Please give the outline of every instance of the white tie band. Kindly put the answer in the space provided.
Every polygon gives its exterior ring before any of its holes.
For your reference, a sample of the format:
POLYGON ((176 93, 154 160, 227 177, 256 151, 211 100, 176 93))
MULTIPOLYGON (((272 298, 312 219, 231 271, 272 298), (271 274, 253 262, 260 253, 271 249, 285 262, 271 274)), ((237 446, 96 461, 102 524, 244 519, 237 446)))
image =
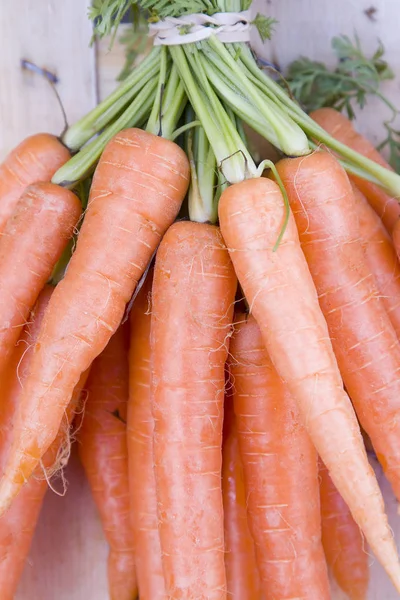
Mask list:
POLYGON ((154 37, 154 45, 180 45, 189 43, 193 43, 205 40, 212 35, 217 36, 223 43, 246 42, 250 42, 250 29, 251 25, 250 16, 250 10, 239 12, 231 12, 217 13, 211 16, 203 14, 195 14, 178 17, 168 17, 155 23, 150 23, 149 28, 149 35, 154 37))

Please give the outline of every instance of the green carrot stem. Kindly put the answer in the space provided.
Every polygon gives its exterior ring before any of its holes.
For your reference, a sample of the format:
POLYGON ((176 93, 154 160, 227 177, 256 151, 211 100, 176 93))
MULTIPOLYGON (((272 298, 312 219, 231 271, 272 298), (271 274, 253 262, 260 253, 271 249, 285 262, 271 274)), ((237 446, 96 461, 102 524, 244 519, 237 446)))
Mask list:
POLYGON ((241 94, 245 96, 253 107, 268 123, 273 132, 272 139, 268 140, 286 154, 292 156, 301 156, 309 153, 309 147, 307 137, 299 126, 282 110, 275 104, 263 97, 259 90, 240 68, 236 61, 223 43, 215 36, 211 36, 205 45, 205 49, 209 48, 212 51, 204 51, 204 57, 209 61, 214 62, 221 72, 225 72, 227 76, 231 81, 235 81, 237 86, 242 90, 241 94))
POLYGON ((165 46, 161 48, 160 65, 157 88, 155 96, 155 100, 150 115, 146 128, 146 130, 156 135, 161 135, 162 106, 163 94, 167 77, 167 49, 165 46))
POLYGON ((122 84, 85 116, 67 129, 62 139, 63 143, 71 150, 78 150, 110 121, 125 106, 125 98, 128 103, 135 93, 139 92, 147 82, 152 80, 156 75, 159 69, 160 48, 154 47, 149 54, 138 67, 135 68, 122 84))
POLYGON ((203 128, 201 127, 194 129, 190 129, 187 140, 187 151, 189 159, 191 171, 191 182, 188 196, 189 212, 189 216, 192 221, 215 223, 218 217, 218 209, 215 200, 215 196, 217 165, 215 157, 210 144, 203 128))
POLYGON ((120 131, 128 127, 133 127, 141 123, 148 115, 155 100, 155 93, 157 82, 154 80, 147 83, 131 104, 118 119, 96 138, 86 146, 55 173, 53 177, 52 182, 68 188, 74 188, 78 182, 92 172, 100 156, 109 140, 120 131))
POLYGON ((286 108, 289 114, 307 134, 311 138, 325 145, 336 152, 343 159, 354 166, 363 170, 368 174, 376 179, 382 187, 386 189, 392 195, 400 197, 400 176, 394 172, 376 163, 348 147, 332 137, 299 107, 286 93, 278 84, 260 70, 253 57, 250 51, 247 49, 241 53, 241 59, 246 66, 264 85, 266 90, 266 95, 273 94, 286 108))
MULTIPOLYGON (((202 124, 217 160, 218 165, 222 170, 226 179, 232 183, 243 180, 248 176, 247 163, 247 151, 206 77, 197 56, 198 51, 195 47, 185 48, 178 46, 172 46, 169 50, 184 85, 187 96, 195 112, 202 124)), ((256 165, 251 165, 251 159, 249 155, 250 167, 254 173, 256 165)))

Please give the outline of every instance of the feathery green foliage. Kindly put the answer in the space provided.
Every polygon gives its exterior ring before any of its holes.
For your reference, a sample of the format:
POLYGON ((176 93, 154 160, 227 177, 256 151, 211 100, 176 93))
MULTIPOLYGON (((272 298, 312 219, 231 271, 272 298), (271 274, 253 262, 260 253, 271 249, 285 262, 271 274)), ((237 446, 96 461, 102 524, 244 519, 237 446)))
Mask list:
POLYGON ((391 118, 384 123, 387 135, 377 149, 388 148, 390 164, 396 171, 400 173, 400 132, 393 128, 391 123, 398 113, 397 109, 380 91, 382 82, 393 79, 394 75, 388 64, 384 59, 384 47, 380 42, 377 49, 369 59, 365 54, 356 35, 354 44, 348 36, 333 37, 332 46, 338 60, 337 66, 331 71, 324 63, 302 57, 290 64, 284 82, 289 88, 294 97, 306 111, 310 112, 322 107, 332 107, 340 111, 345 110, 350 119, 355 118, 355 106, 364 107, 369 96, 376 96, 391 110, 391 118))

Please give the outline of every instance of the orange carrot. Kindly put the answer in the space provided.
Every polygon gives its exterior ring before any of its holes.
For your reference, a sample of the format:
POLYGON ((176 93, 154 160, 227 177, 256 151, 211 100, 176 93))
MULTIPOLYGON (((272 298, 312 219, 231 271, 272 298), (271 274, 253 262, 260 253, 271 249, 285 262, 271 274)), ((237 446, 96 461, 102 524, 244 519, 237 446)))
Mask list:
POLYGON ((375 285, 373 277, 364 257, 353 192, 345 172, 335 158, 327 152, 317 152, 307 158, 280 161, 277 167, 287 191, 299 233, 300 239, 319 297, 320 306, 325 316, 340 370, 345 384, 362 426, 369 436, 380 461, 398 499, 400 500, 400 421, 397 417, 400 409, 400 344, 375 285))
POLYGON ((392 237, 395 249, 399 260, 400 260, 400 221, 398 221, 393 228, 392 237))
MULTIPOLYGON (((320 108, 309 115, 324 129, 333 137, 373 161, 386 168, 391 169, 390 165, 386 162, 370 141, 360 134, 355 131, 351 122, 347 117, 334 109, 330 108, 320 108)), ((400 205, 397 198, 392 197, 379 186, 362 178, 350 175, 350 178, 364 194, 371 205, 382 220, 389 233, 392 231, 394 225, 398 220, 400 216, 400 205)))
POLYGON ((385 307, 399 340, 400 338, 400 265, 391 239, 380 219, 371 207, 362 192, 353 184, 352 186, 357 214, 359 221, 361 240, 368 266, 372 273, 382 302, 385 307))
POLYGON ((153 464, 153 438, 154 422, 151 410, 151 397, 150 390, 151 380, 150 357, 150 329, 151 317, 149 296, 153 279, 149 274, 144 285, 134 303, 130 317, 131 332, 129 356, 129 392, 128 415, 128 451, 131 516, 135 548, 135 560, 140 600, 164 600, 166 596, 161 556, 160 539, 158 528, 157 502, 153 464))
POLYGON ((224 530, 221 482, 221 455, 224 388, 224 369, 231 326, 236 283, 232 265, 218 228, 211 225, 180 221, 176 223, 168 230, 158 250, 154 275, 151 331, 154 434, 154 457, 160 536, 167 598, 226 600, 226 581, 224 559, 224 530))
POLYGON ((126 429, 128 396, 129 392, 128 347, 128 330, 123 326, 116 331, 105 349, 92 364, 86 388, 88 395, 84 408, 84 415, 79 434, 79 455, 87 476, 95 502, 100 514, 105 534, 110 547, 108 562, 108 581, 111 600, 133 600, 137 594, 133 545, 133 533, 130 523, 129 488, 128 481, 128 455, 126 429))
POLYGON ((28 137, 15 148, 8 155, 0 166, 0 234, 4 230, 7 220, 13 213, 19 199, 26 187, 34 183, 50 181, 55 172, 70 159, 70 154, 67 148, 53 135, 41 133, 28 137))
POLYGON ((51 299, 35 350, 31 370, 22 394, 20 416, 16 423, 13 446, 5 474, 0 485, 0 514, 4 511, 36 466, 56 435, 66 406, 81 375, 102 351, 121 322, 126 306, 141 276, 165 231, 177 215, 186 192, 189 178, 188 161, 183 151, 174 143, 138 129, 128 129, 116 135, 105 148, 94 175, 88 206, 75 250, 64 278, 57 287, 51 299))
POLYGON ((291 394, 298 404, 309 434, 319 454, 329 469, 333 481, 351 509, 353 516, 367 538, 372 548, 400 591, 400 568, 394 541, 386 518, 382 496, 374 474, 368 462, 358 424, 348 396, 344 391, 340 374, 333 351, 326 323, 319 306, 317 293, 301 248, 293 216, 289 214, 289 220, 279 245, 275 247, 283 224, 286 210, 281 192, 275 183, 265 178, 259 178, 236 184, 223 192, 219 205, 219 214, 222 233, 228 248, 239 280, 252 312, 260 327, 266 348, 278 373, 286 383, 291 394))
POLYGON ((222 483, 224 514, 225 548, 225 565, 226 569, 228 598, 235 600, 260 600, 260 579, 256 563, 254 542, 249 530, 247 510, 247 497, 245 491, 243 469, 239 452, 238 438, 231 396, 225 399, 222 483))
POLYGON ((334 485, 325 466, 320 460, 320 490, 322 525, 322 541, 327 561, 339 585, 351 600, 365 600, 367 596, 369 577, 368 555, 366 551, 361 533, 346 504, 334 485))
MULTIPOLYGON (((62 450, 65 445, 68 427, 63 424, 54 443, 44 457, 42 466, 26 485, 19 496, 13 502, 9 510, 0 518, 0 587, 2 600, 13 600, 32 540, 44 496, 48 488, 48 476, 44 476, 43 469, 50 470, 62 466, 66 456, 62 450)), ((32 356, 33 346, 39 332, 40 325, 53 288, 47 285, 41 293, 30 317, 30 321, 24 329, 18 345, 11 359, 6 375, 2 378, 0 413, 1 428, 0 433, 0 471, 3 472, 6 456, 12 440, 13 422, 17 409, 22 386, 27 374, 32 356)), ((74 400, 68 408, 68 423, 71 422, 74 410, 85 382, 83 378, 74 394, 74 400)))
POLYGON ((20 198, 14 213, 9 219, 0 241, 0 370, 4 368, 32 308, 41 290, 51 274, 70 238, 81 214, 81 206, 78 198, 70 191, 49 183, 40 183, 28 187, 20 198))
POLYGON ((234 404, 237 423, 240 452, 243 463, 250 527, 256 547, 256 555, 264 594, 267 600, 279 598, 317 598, 321 600, 330 598, 329 580, 321 539, 321 521, 320 514, 317 454, 301 421, 297 406, 273 366, 264 346, 259 327, 252 316, 237 314, 235 318, 235 331, 230 348, 231 359, 229 368, 232 378, 234 404))

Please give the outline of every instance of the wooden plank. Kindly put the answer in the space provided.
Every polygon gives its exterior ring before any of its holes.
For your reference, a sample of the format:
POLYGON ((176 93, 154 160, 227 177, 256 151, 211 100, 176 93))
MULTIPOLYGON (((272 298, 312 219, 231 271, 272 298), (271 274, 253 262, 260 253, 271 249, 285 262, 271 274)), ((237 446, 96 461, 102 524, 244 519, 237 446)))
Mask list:
MULTIPOLYGON (((125 46, 120 41, 124 33, 130 26, 126 24, 122 24, 113 46, 110 47, 110 38, 103 38, 97 42, 97 66, 99 75, 98 82, 98 88, 99 100, 102 100, 112 92, 118 84, 117 79, 125 62, 125 46)), ((142 56, 137 56, 137 62, 141 62, 142 56)), ((147 48, 150 49, 151 45, 150 43, 147 48)))
MULTIPOLYGON (((67 483, 67 493, 63 496, 59 496, 50 489, 47 493, 32 546, 15 600, 90 600, 108 600, 107 573, 107 562, 108 548, 105 542, 101 526, 83 470, 78 460, 75 448, 65 475, 67 483)), ((59 492, 63 492, 62 482, 58 480, 54 485, 59 492)))
POLYGON ((0 20, 0 159, 22 139, 28 135, 44 130, 59 135, 64 126, 62 114, 50 85, 41 76, 21 69, 20 63, 21 59, 27 59, 55 73, 59 79, 58 89, 69 121, 73 122, 93 107, 97 98, 95 70, 95 50, 89 47, 91 32, 91 26, 87 16, 88 0, 69 0, 65 3, 58 0, 13 0, 13 2, 2 2, 0 20))

